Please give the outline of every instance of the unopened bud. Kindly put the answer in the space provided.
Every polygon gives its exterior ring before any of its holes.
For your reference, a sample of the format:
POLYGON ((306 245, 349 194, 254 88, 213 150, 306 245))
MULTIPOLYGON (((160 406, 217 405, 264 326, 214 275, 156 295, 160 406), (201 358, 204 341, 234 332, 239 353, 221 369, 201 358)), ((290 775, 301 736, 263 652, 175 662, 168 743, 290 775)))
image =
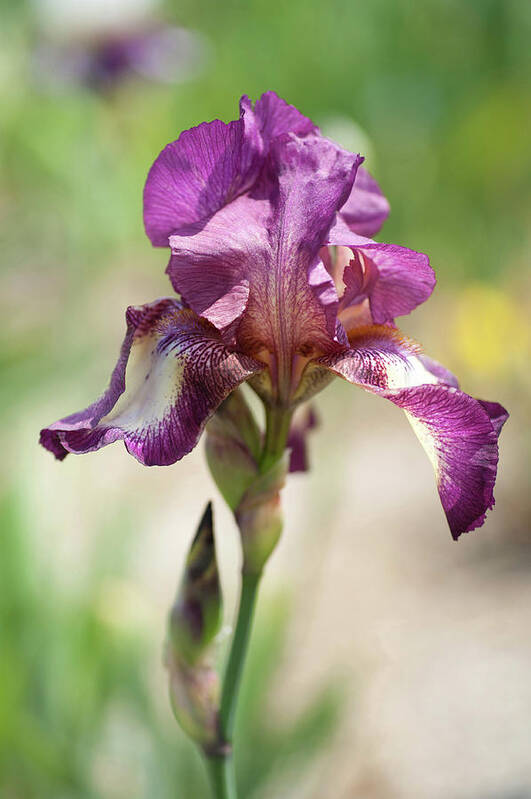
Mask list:
POLYGON ((169 645, 180 660, 187 664, 192 665, 198 661, 206 650, 219 630, 222 618, 222 596, 214 540, 212 506, 209 502, 203 515, 188 555, 181 584, 169 618, 169 645))
POLYGON ((165 664, 168 669, 171 705, 176 719, 187 735, 208 751, 215 751, 219 744, 219 711, 220 683, 218 675, 209 658, 209 648, 220 627, 222 615, 222 597, 216 556, 213 525, 212 504, 208 503, 189 551, 180 587, 174 604, 169 614, 168 635, 165 650, 165 664))
MULTIPOLYGON (((284 484, 288 466, 289 457, 287 452, 279 458, 269 452, 272 462, 264 458, 262 450, 264 445, 261 433, 240 389, 238 389, 222 404, 207 426, 206 453, 211 473, 225 500, 234 513, 241 535, 244 573, 259 574, 279 540, 283 524, 280 500, 280 491, 284 484)), ((281 423, 286 420, 279 416, 281 423)))
POLYGON ((166 663, 169 673, 170 700, 175 717, 184 732, 207 751, 214 752, 219 746, 220 735, 219 723, 220 683, 218 674, 208 662, 200 662, 191 666, 181 660, 169 645, 166 651, 166 663))
POLYGON ((260 573, 279 540, 283 524, 283 519, 280 500, 280 491, 284 485, 289 462, 289 452, 284 455, 254 481, 243 496, 235 512, 236 520, 240 529, 243 553, 243 573, 260 573))
POLYGON ((311 405, 306 404, 298 407, 295 412, 291 424, 287 442, 287 446, 291 451, 289 469, 291 473, 308 471, 309 467, 308 463, 307 442, 308 433, 316 428, 319 423, 317 415, 315 411, 311 405))
POLYGON ((259 429, 240 389, 236 389, 222 404, 207 426, 206 447, 206 456, 212 476, 229 507, 234 511, 248 488, 256 478, 259 472, 258 463, 261 446, 261 437, 259 429))

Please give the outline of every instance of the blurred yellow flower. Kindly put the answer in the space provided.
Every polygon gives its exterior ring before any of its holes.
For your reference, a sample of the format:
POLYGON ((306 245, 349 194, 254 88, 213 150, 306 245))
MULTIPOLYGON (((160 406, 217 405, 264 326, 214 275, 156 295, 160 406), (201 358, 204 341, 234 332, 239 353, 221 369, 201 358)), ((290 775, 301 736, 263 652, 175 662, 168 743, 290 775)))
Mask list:
POLYGON ((466 286, 457 298, 454 322, 451 327, 452 333, 452 347, 459 358, 470 371, 490 376, 527 369, 530 347, 530 331, 526 320, 530 318, 522 300, 516 298, 504 289, 491 285, 476 282, 466 286))

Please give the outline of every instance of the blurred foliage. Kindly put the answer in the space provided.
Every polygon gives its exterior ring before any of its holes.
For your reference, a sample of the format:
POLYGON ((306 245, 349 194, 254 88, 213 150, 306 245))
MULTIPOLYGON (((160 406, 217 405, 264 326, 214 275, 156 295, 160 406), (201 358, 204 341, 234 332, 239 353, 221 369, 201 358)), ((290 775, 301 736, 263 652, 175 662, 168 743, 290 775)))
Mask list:
MULTIPOLYGON (((78 597, 66 596, 51 584, 26 547, 26 533, 21 525, 15 497, 7 497, 0 508, 0 526, 2 530, 2 557, 0 561, 0 628, 3 634, 0 661, 0 795, 6 799, 121 799, 178 797, 200 799, 209 795, 200 758, 169 715, 156 708, 147 677, 154 651, 162 650, 162 643, 121 622, 116 611, 117 588, 102 596, 103 573, 96 559, 89 578, 90 589, 78 597)), ((292 720, 279 720, 269 709, 271 688, 279 676, 278 669, 287 635, 287 603, 280 600, 261 609, 242 691, 241 711, 237 727, 238 777, 244 797, 257 797, 272 779, 291 774, 295 766, 307 768, 322 748, 328 745, 338 723, 342 692, 330 683, 292 720)), ((119 585, 114 568, 113 585, 119 585)))
MULTIPOLYGON (((369 163, 391 201, 393 211, 381 237, 428 252, 445 288, 471 280, 490 281, 495 289, 507 287, 508 276, 520 274, 529 240, 530 199, 525 184, 531 171, 529 87, 531 83, 531 5, 520 0, 428 0, 420 5, 412 0, 360 2, 349 0, 294 0, 289 3, 195 0, 168 1, 161 13, 171 23, 199 31, 209 43, 202 71, 190 81, 171 86, 131 78, 102 93, 76 84, 53 91, 41 83, 33 56, 40 34, 33 4, 28 2, 4 3, 0 33, 0 87, 4 98, 0 125, 1 183, 0 194, 0 234, 3 243, 2 310, 7 319, 0 334, 2 358, 7 377, 1 390, 8 402, 20 394, 29 370, 35 379, 50 381, 71 368, 74 360, 100 358, 99 340, 63 334, 89 321, 95 304, 116 285, 120 303, 143 302, 170 289, 163 272, 167 254, 151 248, 142 230, 142 187, 149 167, 158 151, 184 128, 213 117, 235 118, 238 96, 245 91, 252 97, 272 87, 321 124, 331 117, 361 126, 361 140, 368 145, 369 163), (97 295, 89 306, 83 290, 87 285, 97 295), (48 353, 45 363, 39 356, 43 345, 48 353)), ((101 339, 121 328, 105 319, 101 339)))
POLYGON ((185 1, 166 5, 166 18, 207 34, 213 51, 201 74, 191 82, 169 87, 131 81, 101 97, 82 87, 56 95, 40 91, 31 69, 31 49, 37 32, 30 13, 9 16, 3 31, 3 59, 12 66, 6 77, 8 101, 3 116, 6 183, 15 200, 7 227, 12 246, 37 247, 53 263, 59 255, 78 268, 87 263, 105 268, 99 257, 143 242, 140 220, 142 180, 156 152, 184 128, 213 117, 234 118, 238 96, 246 91, 252 98, 271 86, 319 122, 332 112, 357 121, 368 134, 379 162, 374 167, 394 206, 385 236, 400 241, 413 239, 419 248, 431 249, 436 263, 456 273, 492 275, 498 271, 501 249, 506 258, 526 233, 530 202, 524 186, 531 167, 528 143, 531 107, 525 96, 531 74, 529 47, 531 16, 529 4, 514 0, 428 0, 420 6, 412 0, 371 2, 296 0, 290 3, 185 1))
MULTIPOLYGON (((200 31, 210 46, 202 71, 189 82, 163 86, 133 77, 102 93, 75 83, 56 91, 44 86, 33 62, 40 31, 32 2, 2 0, 0 34, 0 234, 3 256, 0 278, 0 412, 8 452, 20 448, 14 419, 23 414, 37 426, 81 406, 106 382, 121 340, 124 307, 171 291, 164 273, 168 253, 152 249, 142 230, 142 189, 147 171, 158 151, 184 128, 213 117, 235 118, 240 93, 255 97, 271 87, 320 124, 338 118, 346 130, 355 122, 367 147, 368 163, 393 205, 381 238, 428 252, 442 284, 453 292, 446 317, 455 359, 466 369, 528 382, 528 329, 523 293, 530 229, 530 201, 526 186, 530 172, 531 3, 520 0, 328 0, 224 0, 167 0, 162 15, 171 23, 200 31)), ((113 530, 113 547, 96 544, 88 583, 75 594, 54 584, 44 565, 36 560, 20 511, 26 499, 16 493, 4 495, 1 512, 0 603, 0 795, 6 799, 121 799, 207 796, 201 761, 169 717, 157 707, 148 682, 152 654, 160 644, 144 633, 113 622, 109 607, 128 601, 128 582, 115 577, 125 573, 127 537, 120 545, 124 558, 116 557, 118 522, 113 530)), ((243 796, 258 796, 268 782, 305 765, 326 745, 338 719, 338 694, 327 686, 292 723, 273 723, 268 709, 271 683, 279 678, 275 663, 286 637, 286 605, 262 609, 244 687, 238 730, 238 767, 243 796)), ((17 463, 4 457, 6 491, 17 484, 17 463)))

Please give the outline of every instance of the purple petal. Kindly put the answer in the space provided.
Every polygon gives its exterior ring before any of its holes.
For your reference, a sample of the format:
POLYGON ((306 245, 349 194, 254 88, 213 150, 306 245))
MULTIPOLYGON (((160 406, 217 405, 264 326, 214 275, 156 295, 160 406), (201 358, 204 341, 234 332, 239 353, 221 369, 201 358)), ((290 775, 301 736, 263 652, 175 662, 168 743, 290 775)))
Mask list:
POLYGON ((341 209, 339 215, 351 231, 362 236, 372 236, 378 233, 389 214, 390 207, 378 184, 365 168, 361 167, 358 171, 355 182, 349 197, 341 209))
POLYGON ((268 91, 263 94, 255 104, 254 111, 266 148, 277 137, 283 134, 292 133, 302 137, 310 133, 316 133, 318 129, 310 119, 302 115, 295 106, 288 104, 273 91, 268 91))
POLYGON ((327 346, 334 336, 338 293, 318 254, 337 210, 349 192, 362 157, 340 150, 325 139, 309 136, 303 139, 291 136, 276 139, 269 157, 269 174, 276 178, 270 197, 272 211, 268 223, 270 247, 266 259, 266 269, 250 281, 251 291, 248 310, 243 319, 240 334, 244 336, 260 336, 266 348, 278 355, 279 359, 288 361, 295 351, 327 346))
POLYGON ((303 139, 290 135, 276 140, 272 146, 269 165, 272 173, 278 177, 279 188, 278 195, 274 200, 276 229, 274 233, 292 252, 301 246, 315 254, 323 243, 333 221, 337 210, 343 203, 351 190, 358 168, 364 159, 358 154, 352 154, 339 148, 331 142, 319 136, 310 136, 303 139))
POLYGON ((427 385, 387 394, 387 398, 404 410, 412 426, 428 455, 435 470, 439 494, 454 540, 463 532, 468 532, 483 524, 487 511, 495 505, 493 491, 497 473, 498 453, 497 439, 501 427, 496 428, 480 402, 455 388, 443 385, 427 385))
POLYGON ((325 366, 340 376, 386 398, 403 409, 434 466, 440 498, 454 538, 483 524, 487 510, 494 505, 493 489, 496 477, 498 454, 497 439, 508 412, 498 404, 479 401, 458 390, 453 376, 437 363, 415 353, 413 345, 391 329, 374 327, 358 333, 351 341, 351 349, 319 359, 317 363, 325 366))
POLYGON ((340 220, 332 228, 329 235, 329 244, 349 248, 359 257, 346 265, 343 279, 346 284, 353 283, 363 285, 363 292, 346 292, 340 307, 345 309, 368 299, 374 323, 382 324, 402 315, 408 314, 431 295, 436 282, 435 275, 426 255, 397 245, 378 243, 350 232, 340 220))
POLYGON ((300 406, 296 411, 291 425, 286 447, 291 450, 290 455, 289 472, 304 472, 309 470, 307 447, 307 436, 309 432, 317 427, 319 423, 317 415, 314 409, 310 405, 300 406))
POLYGON ((395 329, 389 327, 373 325, 357 330, 355 335, 350 337, 350 348, 345 348, 339 352, 316 359, 318 363, 324 365, 339 376, 372 390, 385 390, 438 382, 436 377, 425 368, 418 354, 419 349, 417 345, 395 329))
MULTIPOLYGON (((457 378, 448 370, 438 362, 424 355, 420 355, 419 359, 426 369, 437 378, 437 381, 459 389, 459 384, 457 378)), ((477 399, 488 415, 498 436, 509 415, 505 408, 500 404, 496 402, 491 402, 477 399)))
POLYGON ((419 359, 423 365, 438 381, 456 388, 459 388, 459 384, 457 378, 445 367, 435 360, 425 355, 420 355, 419 359))
POLYGON ((109 388, 98 401, 85 410, 65 418, 41 431, 41 443, 61 460, 69 453, 86 453, 118 440, 123 440, 129 452, 145 465, 167 465, 180 459, 194 447, 206 422, 224 398, 238 385, 263 367, 248 357, 232 352, 222 343, 220 334, 208 321, 202 320, 176 300, 169 298, 142 306, 128 308, 126 315, 127 331, 118 362, 113 372, 109 388))
POLYGON ((203 226, 191 226, 170 237, 172 253, 167 271, 174 287, 197 313, 208 319, 220 329, 224 329, 241 316, 247 304, 250 290, 257 270, 265 271, 269 243, 267 233, 267 221, 271 211, 269 203, 263 200, 254 200, 244 195, 224 207, 203 226))
POLYGON ((144 222, 147 235, 155 246, 168 246, 168 237, 184 226, 203 222, 227 203, 250 187, 256 178, 261 164, 261 141, 255 127, 243 114, 239 120, 226 124, 218 120, 200 125, 182 133, 178 140, 167 145, 157 158, 149 172, 144 191, 144 222))
POLYGON ((252 196, 242 196, 223 208, 204 225, 181 230, 170 239, 173 254, 168 269, 173 284, 194 310, 219 325, 231 324, 242 312, 242 302, 231 301, 231 297, 242 298, 244 287, 249 293, 237 336, 251 352, 265 348, 290 360, 296 350, 330 342, 334 338, 337 294, 333 283, 317 254, 339 207, 350 190, 360 158, 342 151, 322 138, 311 135, 303 139, 290 135, 275 139, 268 160, 267 178, 252 196), (223 319, 212 317, 212 310, 223 306, 223 319))
POLYGON ((266 92, 257 102, 254 108, 246 95, 240 100, 240 119, 226 124, 218 120, 200 125, 182 133, 178 140, 167 145, 157 158, 149 172, 144 191, 144 222, 147 235, 155 246, 168 246, 168 237, 186 225, 202 224, 225 205, 251 188, 257 177, 273 140, 280 135, 290 132, 303 136, 316 130, 315 126, 293 106, 289 105, 273 92, 266 92))
POLYGON ((509 413, 500 403, 481 400, 478 400, 479 403, 486 412, 490 419, 497 436, 499 435, 503 426, 509 417, 509 413))

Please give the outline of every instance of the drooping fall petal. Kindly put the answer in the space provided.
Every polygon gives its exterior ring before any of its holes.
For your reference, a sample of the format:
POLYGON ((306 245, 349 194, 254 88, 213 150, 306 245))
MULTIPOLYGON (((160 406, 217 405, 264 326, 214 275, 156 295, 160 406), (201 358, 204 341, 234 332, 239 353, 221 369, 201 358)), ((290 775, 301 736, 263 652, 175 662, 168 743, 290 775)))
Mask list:
POLYGON ((430 459, 435 470, 439 494, 454 540, 463 532, 468 532, 483 524, 487 510, 494 506, 493 491, 497 473, 498 451, 497 441, 502 424, 493 422, 483 403, 452 387, 443 385, 424 385, 419 387, 403 390, 387 397, 404 410, 413 428, 430 459))
POLYGON ((435 471, 440 498, 454 539, 482 524, 486 513, 494 504, 493 490, 496 478, 498 455, 497 439, 507 414, 501 405, 476 400, 445 381, 444 369, 433 362, 424 362, 410 342, 402 340, 398 332, 384 327, 379 330, 376 326, 351 339, 351 348, 339 354, 322 358, 318 361, 339 376, 389 400, 404 410, 412 426, 428 455, 435 471))
POLYGON ((127 330, 120 356, 108 389, 98 401, 85 410, 60 420, 41 432, 41 443, 61 460, 69 453, 84 453, 98 449, 117 440, 123 440, 129 452, 144 465, 167 465, 180 459, 194 447, 207 420, 226 396, 238 385, 263 367, 252 359, 230 351, 223 343, 219 332, 207 321, 198 317, 176 300, 171 298, 128 309, 126 314, 127 330))

